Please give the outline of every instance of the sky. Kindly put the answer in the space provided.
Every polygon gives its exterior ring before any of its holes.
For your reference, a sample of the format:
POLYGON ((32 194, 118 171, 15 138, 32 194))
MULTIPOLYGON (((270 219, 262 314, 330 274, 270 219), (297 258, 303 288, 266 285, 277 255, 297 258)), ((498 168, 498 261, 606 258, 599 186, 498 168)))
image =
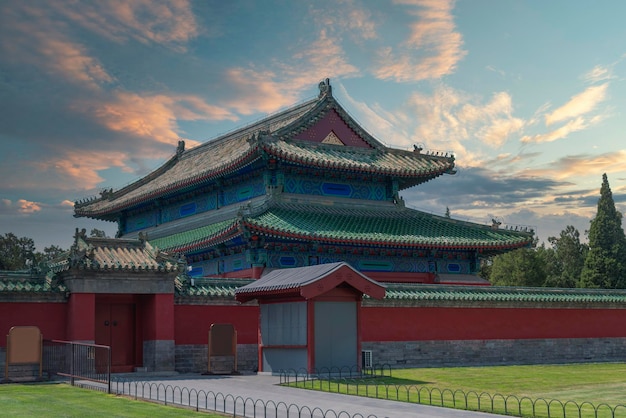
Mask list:
POLYGON ((189 148, 318 95, 318 82, 329 77, 336 99, 369 133, 391 148, 412 149, 416 143, 428 150, 454 153, 458 172, 401 192, 407 206, 443 216, 447 207, 453 218, 489 225, 494 218, 506 225, 533 227, 541 243, 573 224, 583 236, 595 214, 603 173, 607 174, 617 209, 626 212, 626 33, 624 1, 415 0, 221 1, 155 1, 139 0, 61 1, 50 2, 0 1, 0 233, 32 238, 39 250, 51 245, 70 248, 75 228, 99 228, 113 237, 118 227, 113 223, 73 217, 73 202, 96 195, 105 188, 119 189, 155 170, 173 155, 181 138, 189 148))

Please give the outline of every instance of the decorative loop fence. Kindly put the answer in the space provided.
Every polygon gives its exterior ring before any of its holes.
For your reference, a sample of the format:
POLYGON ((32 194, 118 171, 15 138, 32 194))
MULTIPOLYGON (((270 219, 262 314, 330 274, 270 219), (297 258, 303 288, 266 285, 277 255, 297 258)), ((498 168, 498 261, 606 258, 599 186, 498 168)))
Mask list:
MULTIPOLYGON (((137 400, 146 400, 161 403, 165 405, 179 406, 193 409, 199 412, 219 412, 238 417, 273 417, 326 418, 378 418, 374 415, 351 414, 345 411, 338 411, 331 409, 324 410, 318 407, 301 406, 281 401, 254 399, 250 397, 236 396, 221 392, 207 391, 159 382, 139 381, 114 378, 112 382, 111 393, 132 397, 137 400)), ((88 381, 79 385, 84 387, 102 390, 106 390, 88 381)))
POLYGON ((361 371, 354 369, 326 369, 308 373, 304 370, 283 370, 280 375, 281 384, 296 387, 336 393, 435 406, 523 417, 572 418, 626 418, 626 403, 613 406, 604 403, 596 404, 587 401, 579 403, 571 400, 567 401, 540 398, 520 397, 514 395, 492 394, 485 392, 470 391, 414 385, 376 383, 373 378, 391 377, 391 369, 385 365, 361 371))
MULTIPOLYGON (((529 397, 423 386, 419 385, 389 384, 379 383, 376 379, 391 378, 391 369, 387 364, 361 370, 355 367, 325 368, 310 372, 305 369, 280 371, 280 384, 293 387, 317 390, 354 396, 360 396, 440 407, 452 408, 522 417, 561 418, 626 418, 626 403, 613 406, 604 403, 580 402, 529 397)), ((258 399, 209 390, 202 390, 160 382, 142 381, 112 376, 110 385, 91 380, 75 380, 75 385, 162 404, 190 408, 200 412, 218 412, 238 417, 361 418, 378 418, 374 415, 352 414, 346 411, 298 405, 278 400, 258 399)))

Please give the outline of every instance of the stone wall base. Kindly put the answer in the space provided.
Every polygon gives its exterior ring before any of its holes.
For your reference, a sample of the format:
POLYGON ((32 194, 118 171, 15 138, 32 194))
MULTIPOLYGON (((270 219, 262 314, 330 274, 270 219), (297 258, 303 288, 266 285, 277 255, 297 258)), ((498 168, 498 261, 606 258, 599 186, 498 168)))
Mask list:
MULTIPOLYGON (((40 367, 39 363, 27 364, 15 364, 9 365, 7 370, 6 359, 6 347, 0 347, 0 383, 6 379, 13 382, 40 380, 40 367)), ((43 364, 42 369, 41 379, 48 379, 48 373, 43 364)))
POLYGON ((148 372, 175 371, 175 355, 174 357, 175 349, 175 344, 174 340, 152 340, 143 342, 143 366, 148 372))
POLYGON ((568 338, 564 339, 489 340, 464 340, 389 342, 362 342, 362 350, 372 350, 372 365, 388 365, 393 368, 416 367, 475 366, 498 365, 579 363, 586 362, 626 362, 626 338, 568 338))
MULTIPOLYGON (((183 373, 203 373, 208 371, 208 345, 176 345, 176 371, 183 373)), ((237 344, 237 371, 258 371, 258 350, 256 344, 237 344)), ((211 367, 211 371, 215 373, 223 373, 232 371, 234 365, 233 356, 212 357, 211 367)))

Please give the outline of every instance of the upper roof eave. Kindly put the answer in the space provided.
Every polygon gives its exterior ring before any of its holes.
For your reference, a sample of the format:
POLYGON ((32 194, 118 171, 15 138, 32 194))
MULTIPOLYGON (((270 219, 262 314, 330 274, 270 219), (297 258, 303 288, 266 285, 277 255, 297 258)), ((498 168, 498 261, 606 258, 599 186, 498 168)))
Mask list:
POLYGON ((160 167, 141 179, 117 191, 110 190, 102 192, 100 197, 75 202, 75 216, 111 220, 115 220, 115 213, 135 207, 155 198, 161 198, 178 193, 181 189, 197 185, 236 170, 260 158, 257 142, 251 139, 266 131, 271 133, 305 113, 322 99, 316 98, 293 106, 241 128, 204 143, 188 150, 184 150, 184 142, 180 141, 176 154, 160 167), (214 154, 221 151, 221 155, 214 154))
POLYGON ((400 179, 402 183, 402 189, 431 180, 443 174, 453 172, 455 166, 454 157, 433 156, 409 151, 388 148, 384 150, 348 147, 297 140, 283 140, 272 137, 266 137, 261 141, 260 145, 265 153, 281 161, 308 167, 346 171, 371 175, 379 175, 388 176, 400 179))

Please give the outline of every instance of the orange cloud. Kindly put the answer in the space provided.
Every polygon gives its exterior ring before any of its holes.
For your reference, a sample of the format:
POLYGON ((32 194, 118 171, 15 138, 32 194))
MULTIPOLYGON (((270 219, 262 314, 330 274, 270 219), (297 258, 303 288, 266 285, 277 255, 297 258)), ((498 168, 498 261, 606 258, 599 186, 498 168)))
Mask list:
POLYGON ((24 199, 20 199, 16 202, 18 206, 18 212, 21 214, 31 214, 37 212, 41 210, 41 206, 38 203, 30 201, 24 199))
MULTIPOLYGON (((114 167, 125 168, 124 160, 128 157, 125 153, 114 151, 109 152, 105 151, 93 151, 83 150, 77 151, 71 150, 49 159, 31 163, 39 171, 42 178, 42 187, 49 181, 53 183, 55 188, 65 190, 72 190, 77 188, 84 189, 89 189, 96 188, 103 180, 97 172, 114 167)), ((130 169, 125 169, 125 171, 130 171, 130 169)))
POLYGON ((379 52, 378 66, 374 71, 375 76, 381 79, 393 79, 400 82, 416 81, 441 77, 454 71, 458 62, 468 53, 462 49, 463 41, 461 34, 456 31, 452 13, 454 1, 424 0, 395 1, 399 4, 415 6, 419 8, 408 12, 419 19, 410 26, 411 34, 399 52, 395 52, 391 47, 382 48, 379 52), (421 51, 417 55, 416 51, 421 51))
POLYGON ((589 126, 589 123, 585 121, 582 117, 578 117, 578 118, 571 120, 564 125, 548 133, 529 136, 524 136, 519 140, 523 143, 543 143, 552 142, 567 137, 571 133, 585 129, 589 126))
POLYGON ((594 110, 598 104, 605 100, 608 83, 597 86, 591 86, 581 93, 574 96, 565 104, 546 116, 546 125, 550 125, 554 123, 578 117, 594 110))
POLYGON ((131 38, 144 43, 152 43, 166 46, 174 50, 185 51, 187 42, 199 35, 200 29, 192 10, 190 2, 186 0, 176 0, 165 2, 156 2, 149 0, 110 0, 106 2, 86 2, 78 3, 78 7, 70 7, 66 4, 58 2, 52 2, 58 13, 64 14, 76 23, 100 35, 119 42, 123 42, 131 38))
POLYGON ((8 199, 2 199, 0 202, 0 214, 4 214, 11 215, 15 214, 22 215, 29 215, 41 211, 42 207, 39 203, 22 199, 20 199, 14 202, 8 199))
POLYGON ((416 129, 416 136, 429 143, 441 141, 456 143, 474 138, 493 148, 497 148, 503 145, 509 137, 522 129, 526 122, 513 116, 512 100, 509 94, 505 92, 495 93, 487 103, 479 103, 478 99, 470 97, 448 86, 440 86, 434 92, 432 96, 417 93, 412 96, 410 104, 414 107, 419 125, 416 129))
POLYGON ((564 157, 550 163, 547 167, 543 168, 526 170, 522 171, 519 175, 546 177, 561 180, 587 176, 591 173, 598 173, 598 178, 603 173, 623 173, 624 169, 623 163, 626 159, 626 150, 618 150, 620 151, 601 154, 593 156, 585 155, 572 155, 564 157))
POLYGON ((119 91, 114 94, 113 99, 108 101, 102 99, 92 102, 86 101, 75 105, 75 110, 93 115, 103 125, 111 130, 146 139, 157 143, 174 144, 180 139, 178 132, 177 120, 237 120, 235 116, 224 108, 208 104, 202 99, 196 96, 186 95, 149 95, 143 96, 133 93, 119 91))
POLYGON ((13 63, 17 65, 28 65, 45 70, 70 82, 83 85, 92 88, 96 88, 102 83, 109 83, 113 81, 113 77, 107 72, 98 60, 90 56, 82 44, 70 40, 64 33, 65 26, 51 17, 49 13, 26 2, 17 2, 11 7, 3 9, 3 13, 13 14, 3 21, 9 24, 8 30, 15 36, 0 38, 3 49, 8 52, 13 63))
POLYGON ((281 108, 292 104, 298 100, 300 92, 306 89, 310 89, 311 85, 317 83, 331 69, 333 78, 357 74, 359 70, 347 62, 345 54, 336 38, 329 36, 326 30, 321 30, 318 38, 301 52, 293 55, 293 59, 289 64, 279 63, 276 71, 239 68, 233 68, 227 71, 228 81, 233 84, 235 91, 234 98, 226 104, 242 114, 252 114, 258 112, 271 113, 281 108), (274 80, 282 78, 280 82, 274 80))

